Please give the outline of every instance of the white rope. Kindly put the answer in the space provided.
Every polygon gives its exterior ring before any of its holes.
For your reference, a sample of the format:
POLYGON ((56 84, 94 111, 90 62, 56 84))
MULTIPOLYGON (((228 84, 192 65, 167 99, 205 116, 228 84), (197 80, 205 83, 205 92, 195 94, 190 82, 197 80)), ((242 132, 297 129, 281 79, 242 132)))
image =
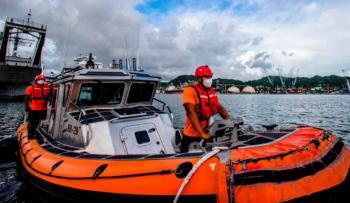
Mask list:
POLYGON ((210 158, 212 157, 221 151, 223 149, 214 149, 214 150, 210 152, 204 156, 198 161, 187 175, 184 180, 177 193, 174 200, 173 199, 173 203, 177 203, 178 200, 183 190, 190 180, 193 175, 202 164, 210 158))

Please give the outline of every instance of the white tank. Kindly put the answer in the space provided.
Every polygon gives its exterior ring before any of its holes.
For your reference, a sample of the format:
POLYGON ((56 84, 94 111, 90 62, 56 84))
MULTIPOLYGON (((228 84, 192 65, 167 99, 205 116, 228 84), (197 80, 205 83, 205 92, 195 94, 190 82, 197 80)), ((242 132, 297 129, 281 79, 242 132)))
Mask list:
POLYGON ((236 86, 232 86, 227 89, 228 93, 231 93, 236 94, 240 93, 239 87, 238 89, 236 86))
POLYGON ((255 94, 256 92, 254 88, 250 86, 247 86, 243 88, 242 93, 251 94, 255 94))

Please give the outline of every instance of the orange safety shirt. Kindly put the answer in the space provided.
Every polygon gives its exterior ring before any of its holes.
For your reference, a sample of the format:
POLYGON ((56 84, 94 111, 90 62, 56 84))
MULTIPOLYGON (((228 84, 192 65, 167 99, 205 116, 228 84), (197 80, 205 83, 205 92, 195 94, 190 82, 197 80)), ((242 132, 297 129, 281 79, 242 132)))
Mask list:
MULTIPOLYGON (((195 110, 197 113, 201 111, 200 109, 201 107, 197 92, 196 91, 193 87, 186 87, 183 92, 182 103, 185 104, 187 103, 195 105, 195 110)), ((191 123, 191 122, 188 116, 186 114, 185 121, 183 132, 186 136, 195 137, 200 137, 199 133, 194 127, 191 123)), ((209 118, 199 118, 202 116, 198 115, 200 124, 203 129, 207 128, 209 120, 209 118)), ((213 106, 213 110, 212 115, 216 113, 217 111, 218 100, 217 99, 216 92, 215 94, 215 98, 209 98, 213 101, 215 101, 215 103, 213 106)), ((207 100, 207 95, 205 95, 206 98, 207 100)))
POLYGON ((47 101, 48 97, 50 94, 50 89, 49 85, 42 85, 34 84, 29 86, 28 86, 26 90, 25 91, 25 96, 28 96, 29 98, 29 107, 31 111, 43 111, 47 110, 47 101))

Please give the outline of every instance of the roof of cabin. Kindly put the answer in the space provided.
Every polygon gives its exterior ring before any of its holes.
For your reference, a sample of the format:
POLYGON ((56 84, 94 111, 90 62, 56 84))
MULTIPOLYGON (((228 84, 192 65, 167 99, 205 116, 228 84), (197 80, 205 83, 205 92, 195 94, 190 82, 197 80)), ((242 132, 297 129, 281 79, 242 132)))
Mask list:
POLYGON ((161 77, 155 76, 144 72, 138 71, 130 71, 111 69, 83 69, 75 68, 73 69, 64 69, 64 72, 56 77, 56 81, 65 80, 83 80, 81 79, 87 80, 91 79, 92 80, 132 80, 149 81, 153 81, 157 82, 161 80, 161 77))

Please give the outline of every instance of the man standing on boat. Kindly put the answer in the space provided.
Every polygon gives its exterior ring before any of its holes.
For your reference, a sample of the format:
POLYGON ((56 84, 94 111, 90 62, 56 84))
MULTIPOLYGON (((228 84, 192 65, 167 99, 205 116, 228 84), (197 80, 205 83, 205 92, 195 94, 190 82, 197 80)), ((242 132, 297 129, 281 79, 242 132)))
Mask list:
POLYGON ((187 152, 189 149, 189 145, 193 142, 198 142, 202 139, 209 139, 210 135, 206 131, 210 121, 214 115, 218 113, 222 118, 226 119, 231 118, 229 114, 226 110, 220 103, 218 99, 217 94, 211 86, 213 73, 208 65, 204 65, 196 68, 195 75, 196 80, 197 78, 197 83, 184 89, 183 94, 183 105, 185 109, 186 113, 185 123, 183 131, 184 136, 183 137, 181 145, 181 152, 187 152))
POLYGON ((40 74, 35 77, 35 83, 27 87, 25 91, 25 99, 24 97, 25 109, 27 113, 28 111, 28 118, 30 126, 29 130, 32 134, 36 128, 41 120, 46 118, 47 108, 47 102, 51 92, 50 87, 48 84, 44 84, 46 79, 44 75, 40 74))

